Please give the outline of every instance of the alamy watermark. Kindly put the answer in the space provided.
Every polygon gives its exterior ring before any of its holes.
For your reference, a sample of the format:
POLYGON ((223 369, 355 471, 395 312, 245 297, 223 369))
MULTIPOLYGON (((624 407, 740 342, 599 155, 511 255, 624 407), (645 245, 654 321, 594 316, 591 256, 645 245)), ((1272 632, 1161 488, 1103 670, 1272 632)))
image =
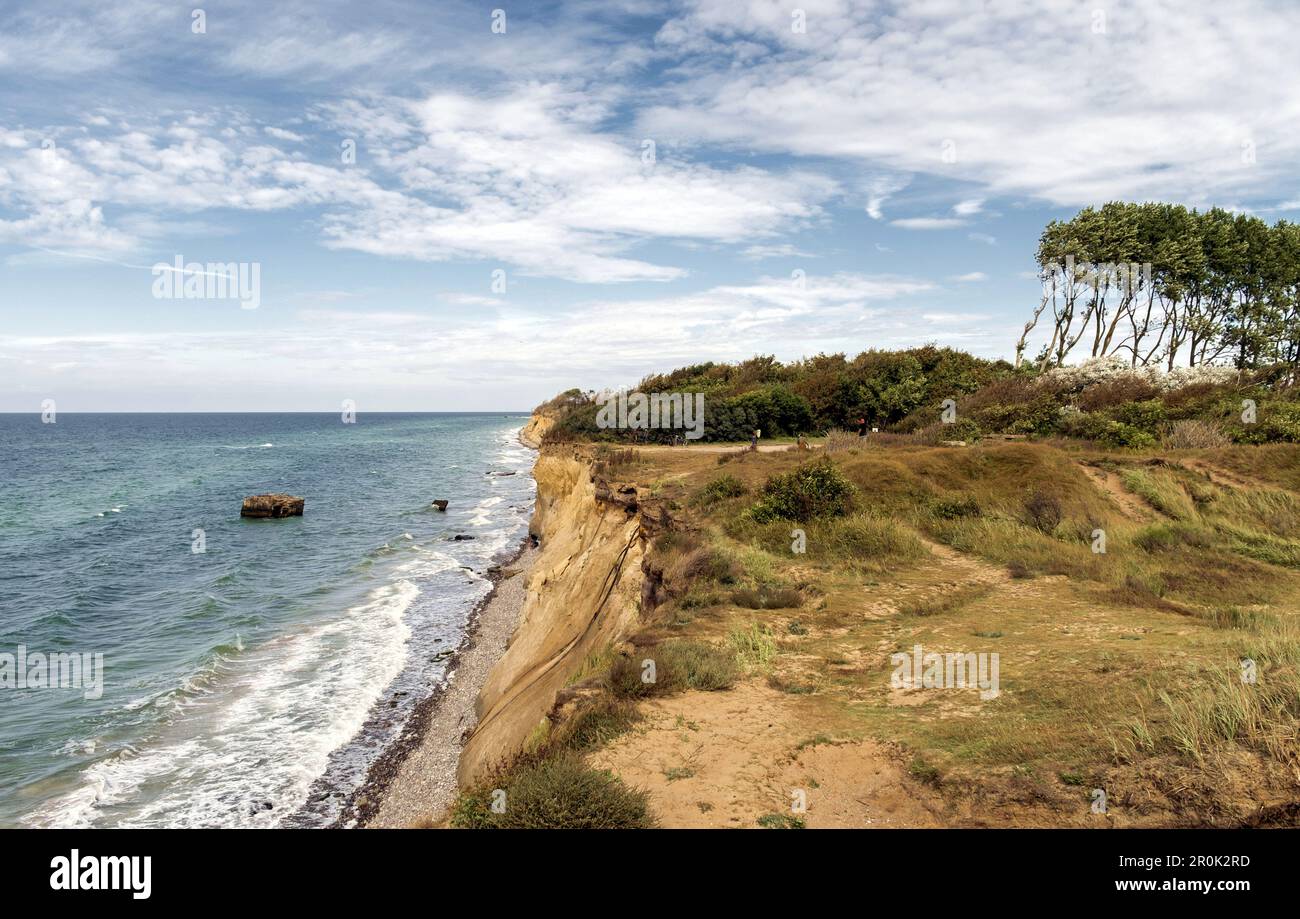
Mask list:
POLYGON ((94 700, 102 697, 104 653, 52 652, 29 652, 25 645, 19 644, 15 653, 0 652, 0 689, 81 689, 85 700, 94 700))
POLYGON ((616 393, 602 393, 597 395, 596 402, 599 407, 595 423, 599 429, 638 430, 683 430, 687 440, 699 439, 704 434, 704 393, 646 393, 620 391, 616 393))
POLYGON ((946 653, 926 652, 918 643, 911 653, 897 652, 891 655, 891 663, 894 668, 891 678, 891 686, 896 689, 952 689, 979 688, 981 700, 992 700, 1000 695, 999 673, 1000 661, 998 652, 950 652, 946 653))
POLYGON ((194 262, 186 263, 182 255, 177 254, 172 264, 157 262, 152 268, 154 279, 152 287, 153 296, 158 299, 225 299, 238 300, 242 309, 251 310, 260 307, 260 278, 261 266, 259 262, 202 263, 194 262))

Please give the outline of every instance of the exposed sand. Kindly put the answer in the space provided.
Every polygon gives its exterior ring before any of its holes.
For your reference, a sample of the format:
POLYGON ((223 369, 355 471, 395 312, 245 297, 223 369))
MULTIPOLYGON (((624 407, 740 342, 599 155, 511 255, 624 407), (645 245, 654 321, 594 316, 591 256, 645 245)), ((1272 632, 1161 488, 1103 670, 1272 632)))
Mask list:
POLYGON ((524 600, 526 575, 538 552, 530 547, 504 569, 509 573, 500 580, 479 613, 476 623, 456 660, 455 669, 445 690, 433 701, 419 741, 396 767, 395 773, 374 794, 379 803, 375 811, 362 822, 367 827, 399 828, 441 820, 457 794, 456 771, 463 742, 476 724, 475 701, 493 665, 501 657, 518 624, 524 600))

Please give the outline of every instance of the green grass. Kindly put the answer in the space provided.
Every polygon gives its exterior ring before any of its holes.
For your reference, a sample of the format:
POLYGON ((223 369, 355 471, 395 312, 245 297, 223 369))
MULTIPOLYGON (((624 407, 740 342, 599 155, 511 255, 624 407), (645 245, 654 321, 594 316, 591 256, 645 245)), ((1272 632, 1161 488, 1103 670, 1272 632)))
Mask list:
POLYGON ((806 823, 803 818, 785 814, 772 812, 761 816, 756 820, 758 827, 766 829, 806 829, 806 823))
POLYGON ((776 655, 777 649, 775 639, 766 625, 753 621, 746 626, 738 626, 732 629, 728 637, 729 642, 741 667, 747 671, 767 671, 776 655))
POLYGON ((588 767, 577 754, 564 754, 519 765, 497 780, 461 794, 452 807, 451 826, 458 828, 493 829, 634 829, 655 827, 656 823, 649 809, 646 792, 629 787, 607 772, 588 767))
POLYGON ((607 681, 608 688, 617 696, 624 698, 642 698, 664 695, 689 689, 711 691, 730 688, 739 673, 734 653, 702 641, 679 639, 669 639, 626 658, 619 658, 611 668, 607 681), (646 665, 647 660, 653 662, 653 668, 646 665))

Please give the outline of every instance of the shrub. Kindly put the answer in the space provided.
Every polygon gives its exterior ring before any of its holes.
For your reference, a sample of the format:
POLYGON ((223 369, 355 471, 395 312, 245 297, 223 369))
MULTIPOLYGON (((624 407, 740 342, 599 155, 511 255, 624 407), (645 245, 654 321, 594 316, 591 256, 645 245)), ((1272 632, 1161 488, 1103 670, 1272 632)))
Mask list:
POLYGON ((974 498, 967 496, 957 498, 937 498, 932 501, 930 506, 931 512, 937 518, 949 520, 971 517, 979 517, 982 512, 979 504, 974 498))
POLYGON ((1163 439, 1164 446, 1173 449, 1193 449, 1226 447, 1232 442, 1220 426, 1214 422, 1195 419, 1184 419, 1172 423, 1163 439))
POLYGON ((494 813, 491 808, 494 789, 486 786, 462 793, 452 807, 451 825, 458 828, 503 829, 638 829, 655 827, 655 822, 649 810, 647 794, 643 790, 629 788, 610 773, 588 767, 577 754, 569 753, 516 766, 504 779, 500 787, 505 793, 503 813, 494 813))
POLYGON ((1163 403, 1156 399, 1141 401, 1127 402, 1113 408, 1110 413, 1113 418, 1120 423, 1147 433, 1154 433, 1167 420, 1163 403))
POLYGON ((550 739, 550 746, 582 751, 603 745, 628 730, 639 718, 636 706, 625 700, 602 695, 593 701, 580 707, 559 727, 550 739))
POLYGON ((804 818, 774 812, 760 816, 756 821, 758 826, 765 829, 803 829, 807 827, 804 818))
POLYGON ((771 477, 764 486, 762 499, 751 508, 751 515, 760 523, 776 518, 804 521, 823 516, 843 516, 851 510, 855 490, 852 484, 827 456, 802 465, 789 473, 771 477))
POLYGON ((725 474, 713 480, 701 489, 698 498, 699 502, 707 505, 718 501, 741 496, 747 493, 748 489, 740 480, 729 474, 725 474))
POLYGON ((796 608, 802 605, 803 599, 800 593, 796 590, 788 588, 769 589, 765 588, 759 589, 746 588, 735 592, 732 599, 736 605, 750 609, 775 609, 796 608))
POLYGON ((822 447, 824 453, 834 453, 862 447, 865 437, 859 437, 856 433, 836 428, 828 431, 825 436, 822 447))
POLYGON ((611 668, 608 680, 610 690, 623 698, 643 698, 692 689, 710 691, 729 688, 737 676, 737 665, 733 655, 706 642, 671 638, 633 657, 620 657, 611 668), (646 682, 642 675, 648 672, 644 663, 647 659, 654 662, 654 681, 646 682))
POLYGON ((1300 443, 1300 403, 1274 402, 1264 402, 1258 405, 1256 424, 1240 425, 1233 433, 1234 439, 1240 443, 1257 444, 1283 442, 1300 443))
POLYGON ((975 442, 981 438, 982 434, 979 424, 970 418, 962 417, 950 424, 946 424, 940 431, 940 440, 975 442))
POLYGON ((1062 413, 1061 420, 1061 431, 1067 435, 1092 440, 1105 446, 1125 448, 1146 448, 1155 445, 1155 436, 1131 425, 1105 417, 1096 413, 1062 413))
POLYGON ((1023 504, 1026 522, 1031 526, 1040 531, 1047 534, 1053 533, 1062 520, 1062 510, 1059 500, 1053 495, 1041 490, 1036 490, 1024 499, 1023 504))

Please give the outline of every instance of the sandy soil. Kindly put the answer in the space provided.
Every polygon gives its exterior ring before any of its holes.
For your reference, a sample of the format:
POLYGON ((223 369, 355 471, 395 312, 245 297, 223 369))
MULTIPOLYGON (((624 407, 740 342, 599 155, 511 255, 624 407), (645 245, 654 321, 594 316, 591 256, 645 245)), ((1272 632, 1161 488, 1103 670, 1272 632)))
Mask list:
POLYGON ((364 824, 368 827, 400 828, 442 819, 457 793, 456 772, 462 744, 476 724, 475 702, 492 666, 499 660, 516 629, 524 602, 526 575, 538 552, 530 547, 506 569, 511 572, 497 583, 494 593, 481 610, 471 638, 457 659, 455 670, 444 692, 436 699, 419 743, 410 751, 379 795, 380 805, 364 824))
POLYGON ((804 820, 808 827, 928 827, 940 825, 941 804, 937 797, 907 776, 896 755, 881 743, 808 736, 812 728, 789 696, 750 680, 726 692, 694 692, 653 700, 640 706, 646 721, 591 756, 593 766, 611 769, 627 783, 650 791, 654 812, 664 826, 678 828, 754 828, 763 815, 788 815, 804 820))

